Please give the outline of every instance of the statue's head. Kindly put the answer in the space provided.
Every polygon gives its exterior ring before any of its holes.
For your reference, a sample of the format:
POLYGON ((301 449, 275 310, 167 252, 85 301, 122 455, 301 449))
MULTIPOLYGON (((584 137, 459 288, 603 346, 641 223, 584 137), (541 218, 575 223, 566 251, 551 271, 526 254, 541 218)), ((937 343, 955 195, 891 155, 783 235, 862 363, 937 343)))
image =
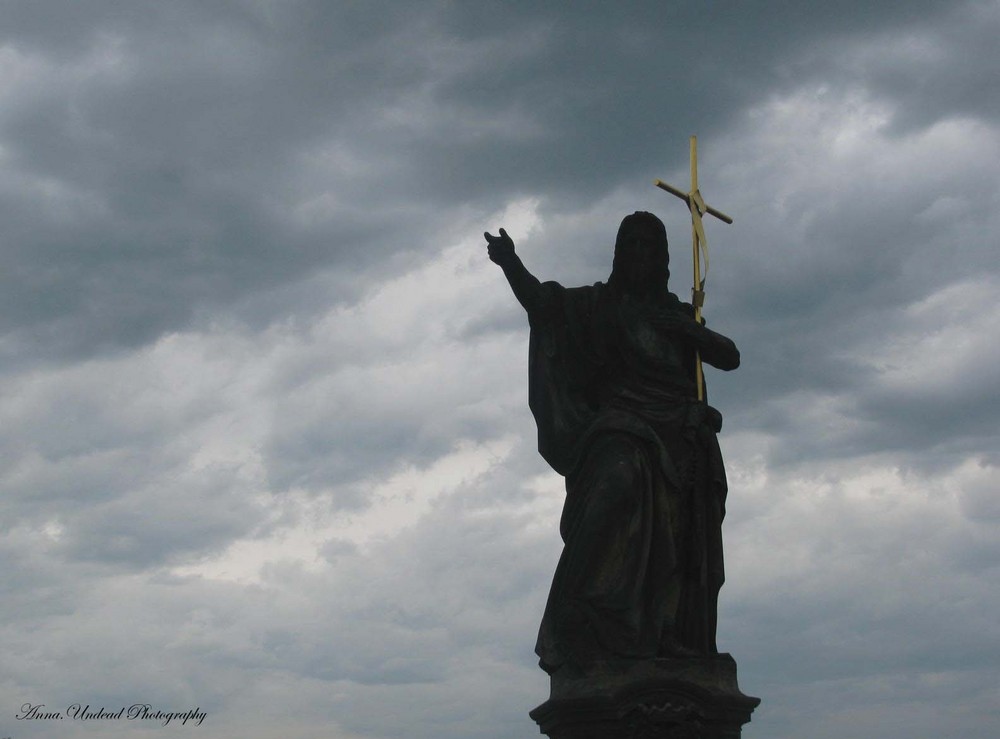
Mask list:
POLYGON ((669 256, 666 232, 663 223, 653 214, 646 212, 636 212, 623 219, 617 235, 612 271, 608 284, 624 292, 647 293, 656 290, 666 290, 669 277, 669 256))

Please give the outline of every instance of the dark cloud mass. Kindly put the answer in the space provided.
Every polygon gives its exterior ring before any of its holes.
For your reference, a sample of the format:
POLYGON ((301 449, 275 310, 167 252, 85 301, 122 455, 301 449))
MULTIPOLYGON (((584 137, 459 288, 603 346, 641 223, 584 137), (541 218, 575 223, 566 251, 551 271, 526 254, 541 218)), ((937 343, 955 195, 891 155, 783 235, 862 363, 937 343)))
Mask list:
MULTIPOLYGON (((736 217, 732 227, 711 220, 707 320, 741 346, 740 370, 708 375, 712 403, 722 410, 730 489, 719 642, 739 660, 743 689, 765 699, 744 737, 992 739, 1000 664, 997 485, 1000 157, 1000 4, 993 2, 796 2, 576 4, 271 0, 71 3, 37 0, 0 4, 0 551, 5 577, 0 589, 0 736, 42 737, 51 727, 14 722, 21 703, 127 705, 139 701, 207 710, 211 736, 494 739, 536 732, 526 712, 545 698, 546 682, 530 651, 558 552, 562 481, 538 458, 526 395, 527 320, 484 251, 481 233, 504 226, 537 277, 573 286, 607 279, 618 222, 636 209, 660 214, 671 238, 671 290, 689 295, 690 229, 683 204, 651 186, 654 177, 686 185, 689 134, 698 133, 701 188, 708 202, 736 217)), ((71 724, 65 737, 92 736, 87 726, 71 724)))
MULTIPOLYGON (((17 354, 82 354, 145 343, 202 315, 326 267, 357 275, 384 271, 389 253, 418 248, 412 235, 437 229, 457 202, 497 204, 514 192, 544 193, 555 207, 580 207, 649 168, 650 152, 660 152, 673 131, 699 129, 712 138, 767 90, 781 90, 819 41, 910 29, 915 38, 952 38, 972 23, 948 18, 940 34, 932 34, 943 6, 842 10, 817 17, 793 5, 781 8, 779 25, 772 6, 748 4, 733 17, 722 7, 697 12, 659 4, 600 10, 594 17, 478 4, 366 7, 338 4, 94 4, 86 12, 57 5, 16 3, 9 7, 5 58, 14 80, 0 128, 11 183, 4 221, 9 238, 3 315, 17 354)), ((897 54, 866 64, 866 74, 899 74, 897 54)), ((955 107, 930 99, 923 113, 955 107)), ((342 285, 345 300, 356 298, 358 289, 342 285)))

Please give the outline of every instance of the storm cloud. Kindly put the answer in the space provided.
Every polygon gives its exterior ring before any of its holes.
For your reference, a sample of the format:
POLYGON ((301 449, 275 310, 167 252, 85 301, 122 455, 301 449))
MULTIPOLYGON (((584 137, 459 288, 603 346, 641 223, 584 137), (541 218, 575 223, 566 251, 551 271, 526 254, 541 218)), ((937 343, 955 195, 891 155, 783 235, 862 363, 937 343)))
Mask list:
MULTIPOLYGON (((654 177, 686 187, 689 135, 698 134, 702 194, 736 222, 709 221, 708 323, 740 345, 741 369, 707 377, 713 404, 726 415, 721 441, 730 479, 719 644, 739 661, 743 691, 763 698, 745 737, 993 737, 1000 680, 998 445, 1000 134, 1000 3, 663 3, 560 7, 535 3, 117 2, 36 0, 0 6, 0 556, 6 576, 0 590, 0 734, 52 737, 51 722, 16 720, 22 703, 206 710, 204 730, 217 737, 505 738, 537 732, 526 712, 548 696, 531 650, 556 558, 563 482, 538 456, 526 395, 527 320, 487 255, 481 233, 504 226, 534 274, 572 286, 607 279, 618 222, 636 209, 659 213, 670 235, 673 291, 689 296, 690 228, 684 204, 652 186, 654 177)), ((63 720, 59 737, 95 736, 89 724, 63 720)))

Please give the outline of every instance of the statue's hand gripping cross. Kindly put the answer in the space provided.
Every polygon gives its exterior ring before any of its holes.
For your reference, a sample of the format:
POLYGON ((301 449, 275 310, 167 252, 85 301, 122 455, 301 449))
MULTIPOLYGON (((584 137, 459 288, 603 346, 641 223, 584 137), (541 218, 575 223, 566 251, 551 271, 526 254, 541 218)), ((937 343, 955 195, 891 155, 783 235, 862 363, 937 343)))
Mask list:
MULTIPOLYGON (((705 203, 698 188, 697 159, 697 139, 693 135, 690 139, 690 158, 691 186, 690 191, 686 193, 658 179, 654 181, 655 185, 686 202, 691 213, 692 227, 693 278, 692 297, 696 321, 701 321, 701 309, 704 303, 705 276, 708 270, 708 244, 701 217, 707 213, 729 224, 734 223, 732 218, 705 203), (705 266, 703 273, 700 262, 703 257, 705 266)), ((704 400, 704 383, 702 365, 700 356, 696 351, 696 380, 698 400, 704 400)))

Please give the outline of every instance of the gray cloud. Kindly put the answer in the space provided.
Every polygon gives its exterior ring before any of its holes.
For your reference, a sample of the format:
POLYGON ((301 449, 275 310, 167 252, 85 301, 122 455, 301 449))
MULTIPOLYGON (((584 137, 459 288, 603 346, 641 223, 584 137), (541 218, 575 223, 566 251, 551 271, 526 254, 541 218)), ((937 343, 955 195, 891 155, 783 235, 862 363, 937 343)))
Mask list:
MULTIPOLYGON (((995 3, 747 3, 690 7, 658 3, 561 11, 524 4, 297 3, 6 3, 0 13, 0 297, 0 491, 3 502, 2 682, 10 688, 1 731, 22 701, 160 702, 209 709, 212 736, 499 737, 536 731, 525 712, 546 697, 530 648, 559 549, 560 483, 533 451, 534 431, 525 400, 526 322, 478 236, 505 224, 538 277, 579 285, 607 278, 618 221, 637 208, 661 213, 671 234, 673 290, 687 297, 688 227, 683 205, 650 186, 654 176, 685 185, 688 134, 700 134, 703 193, 737 222, 710 225, 709 322, 741 345, 742 368, 709 376, 712 401, 723 411, 731 487, 720 643, 738 658, 744 689, 765 699, 746 736, 992 736, 998 635, 984 613, 996 612, 996 400, 997 69, 995 3)), ((43 736, 47 726, 16 726, 26 736, 43 736)))
MULTIPOLYGON (((516 192, 543 192, 557 209, 584 205, 649 168, 649 155, 675 132, 700 128, 707 137, 733 123, 764 90, 781 89, 781 69, 795 70, 816 38, 935 28, 943 13, 945 42, 971 24, 960 11, 904 4, 820 15, 786 6, 777 25, 770 6, 742 6, 734 19, 720 9, 695 12, 656 5, 570 17, 536 9, 424 6, 406 11, 299 3, 290 6, 246 5, 231 9, 187 3, 161 5, 95 5, 79 17, 36 3, 9 6, 7 62, 19 72, 0 131, 17 192, 4 219, 13 260, 4 288, 5 318, 17 355, 94 352, 141 344, 252 294, 299 281, 318 267, 335 267, 343 276, 385 273, 389 254, 422 249, 419 236, 447 217, 456 202, 498 203, 516 192)), ((364 288, 342 280, 338 297, 352 301, 364 288)), ((946 98, 927 110, 955 109, 946 98)))

